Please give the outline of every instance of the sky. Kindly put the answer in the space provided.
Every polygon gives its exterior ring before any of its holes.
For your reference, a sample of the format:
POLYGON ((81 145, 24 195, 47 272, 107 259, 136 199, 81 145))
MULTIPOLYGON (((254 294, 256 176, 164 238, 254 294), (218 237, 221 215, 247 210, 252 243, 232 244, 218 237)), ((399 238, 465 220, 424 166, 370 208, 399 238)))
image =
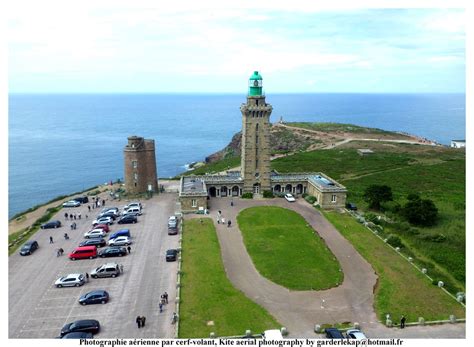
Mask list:
POLYGON ((276 2, 269 6, 259 5, 234 7, 211 1, 185 3, 177 1, 174 6, 156 1, 28 1, 18 0, 9 5, 7 30, 8 44, 8 91, 12 93, 85 92, 89 93, 140 92, 150 93, 161 92, 241 93, 253 71, 257 70, 262 74, 265 92, 280 93, 342 92, 367 93, 465 92, 465 9, 383 8, 323 8, 276 2))

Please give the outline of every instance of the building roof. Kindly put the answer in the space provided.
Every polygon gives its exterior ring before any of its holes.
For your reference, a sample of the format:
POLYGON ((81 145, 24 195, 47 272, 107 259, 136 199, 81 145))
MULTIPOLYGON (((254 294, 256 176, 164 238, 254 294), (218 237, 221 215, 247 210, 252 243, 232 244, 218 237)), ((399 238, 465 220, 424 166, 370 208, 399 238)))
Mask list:
POLYGON ((205 183, 202 179, 201 177, 191 176, 189 177, 182 177, 180 187, 180 195, 207 195, 207 189, 205 183))

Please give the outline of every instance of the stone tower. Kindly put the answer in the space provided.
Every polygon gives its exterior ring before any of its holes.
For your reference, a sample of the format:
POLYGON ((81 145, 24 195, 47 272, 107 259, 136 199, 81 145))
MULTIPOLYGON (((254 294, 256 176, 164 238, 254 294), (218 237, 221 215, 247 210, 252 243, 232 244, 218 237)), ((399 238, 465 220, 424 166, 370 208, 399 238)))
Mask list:
POLYGON ((263 191, 271 189, 270 180, 270 123, 269 119, 272 111, 272 106, 266 103, 262 88, 262 77, 256 70, 249 80, 249 90, 246 104, 242 104, 240 108, 242 115, 242 125, 241 174, 244 182, 243 193, 249 192, 254 193, 262 193, 263 191))
POLYGON ((124 149, 125 183, 125 189, 127 193, 132 193, 132 194, 149 192, 151 186, 151 192, 157 192, 158 188, 155 153, 155 145, 154 140, 136 136, 130 136, 128 139, 128 143, 124 149))

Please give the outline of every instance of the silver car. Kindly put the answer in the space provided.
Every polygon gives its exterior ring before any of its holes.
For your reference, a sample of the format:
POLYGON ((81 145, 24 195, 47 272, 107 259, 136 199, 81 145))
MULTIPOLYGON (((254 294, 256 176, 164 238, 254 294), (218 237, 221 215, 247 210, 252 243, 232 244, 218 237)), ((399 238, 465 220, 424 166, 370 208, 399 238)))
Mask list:
POLYGON ((85 283, 84 275, 82 274, 70 274, 68 275, 60 278, 55 282, 55 286, 59 288, 64 287, 70 286, 74 286, 78 287, 81 286, 85 283))
POLYGON ((119 236, 115 238, 108 241, 108 245, 111 246, 119 246, 128 245, 132 244, 132 242, 128 236, 119 236))
POLYGON ((91 271, 91 278, 108 277, 113 277, 113 278, 120 275, 120 271, 119 266, 117 263, 106 263, 101 266, 96 268, 91 271))

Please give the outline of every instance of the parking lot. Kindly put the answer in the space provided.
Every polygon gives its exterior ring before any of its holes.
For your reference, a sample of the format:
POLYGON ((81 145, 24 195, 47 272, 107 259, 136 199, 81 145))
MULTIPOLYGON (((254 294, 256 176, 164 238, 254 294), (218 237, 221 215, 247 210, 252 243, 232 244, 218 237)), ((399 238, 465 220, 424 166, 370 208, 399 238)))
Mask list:
MULTIPOLYGON (((111 232, 126 228, 130 229, 132 238, 131 253, 123 257, 100 258, 71 261, 67 255, 84 239, 83 234, 91 228, 91 223, 102 208, 98 208, 88 212, 87 204, 74 208, 64 208, 52 219, 59 219, 63 224, 62 228, 40 230, 30 238, 38 241, 39 249, 30 256, 21 256, 17 253, 9 257, 9 338, 56 338, 64 324, 80 319, 97 319, 101 325, 101 330, 97 337, 104 338, 174 338, 174 327, 170 321, 175 308, 177 262, 165 262, 165 253, 167 249, 178 247, 178 235, 171 236, 167 235, 167 218, 174 213, 177 195, 165 193, 148 200, 142 200, 143 212, 136 224, 111 225, 111 232), (79 287, 56 288, 53 283, 60 277, 72 273, 90 273, 94 268, 109 262, 116 262, 124 266, 124 273, 116 278, 90 278, 89 282, 79 287), (79 296, 96 289, 107 290, 110 295, 110 301, 106 304, 87 305, 83 306, 78 303, 79 296), (82 220, 75 220, 78 229, 70 230, 70 221, 65 221, 64 212, 73 213, 81 212, 82 220), (166 291, 169 295, 169 304, 165 305, 163 313, 159 313, 158 306, 161 294, 166 291), (146 317, 146 327, 138 329, 135 320, 138 315, 146 317), (56 257, 56 251, 60 247, 64 249, 64 256, 56 257), (70 240, 65 240, 63 236, 66 231, 70 240), (49 236, 54 238, 54 244, 49 243, 49 236)), ((105 207, 122 207, 128 202, 108 200, 105 207)))

